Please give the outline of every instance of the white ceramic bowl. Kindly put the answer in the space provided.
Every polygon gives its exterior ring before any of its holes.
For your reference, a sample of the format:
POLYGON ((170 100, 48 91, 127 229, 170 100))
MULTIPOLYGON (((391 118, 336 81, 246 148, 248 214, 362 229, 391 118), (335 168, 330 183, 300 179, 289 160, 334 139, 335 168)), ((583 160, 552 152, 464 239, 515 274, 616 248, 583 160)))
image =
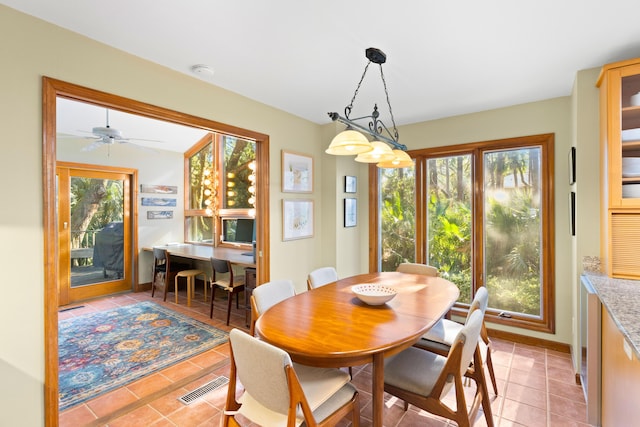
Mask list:
POLYGON ((354 293, 360 300, 369 305, 382 305, 394 298, 397 292, 393 289, 386 286, 375 284, 359 284, 353 286, 352 290, 354 293))

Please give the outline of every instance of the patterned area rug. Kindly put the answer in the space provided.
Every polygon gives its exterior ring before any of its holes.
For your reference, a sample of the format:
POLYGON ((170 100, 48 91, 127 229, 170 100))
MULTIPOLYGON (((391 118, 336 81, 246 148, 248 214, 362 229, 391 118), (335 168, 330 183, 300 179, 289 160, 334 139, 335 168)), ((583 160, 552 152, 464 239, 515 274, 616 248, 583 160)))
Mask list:
POLYGON ((128 306, 66 319, 59 322, 59 384, 60 410, 64 410, 154 372, 225 342, 229 336, 226 332, 150 302, 142 302, 128 306))

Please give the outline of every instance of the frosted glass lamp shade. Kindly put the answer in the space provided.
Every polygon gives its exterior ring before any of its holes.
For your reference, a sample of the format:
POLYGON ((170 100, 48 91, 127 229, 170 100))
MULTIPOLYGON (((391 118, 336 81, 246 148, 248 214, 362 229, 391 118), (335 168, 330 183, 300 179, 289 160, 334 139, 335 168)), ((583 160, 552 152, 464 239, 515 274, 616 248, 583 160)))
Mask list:
POLYGON ((370 143, 374 150, 364 153, 358 154, 354 160, 358 162, 369 163, 377 163, 392 160, 396 157, 389 146, 385 143, 380 141, 374 141, 370 143))
POLYGON ((348 129, 335 136, 330 145, 325 151, 326 153, 334 155, 355 155, 370 151, 373 149, 366 137, 362 133, 349 129, 348 129))
POLYGON ((391 150, 395 156, 395 158, 391 160, 381 162, 377 164, 377 167, 384 168, 403 168, 415 166, 414 165, 413 161, 407 153, 401 150, 391 150))

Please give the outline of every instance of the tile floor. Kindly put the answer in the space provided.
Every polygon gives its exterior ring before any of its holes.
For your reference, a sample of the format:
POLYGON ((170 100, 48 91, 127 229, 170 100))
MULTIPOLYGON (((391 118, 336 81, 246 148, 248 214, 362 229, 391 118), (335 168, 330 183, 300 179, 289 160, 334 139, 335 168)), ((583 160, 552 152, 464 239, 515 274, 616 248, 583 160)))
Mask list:
MULTIPOLYGON (((220 425, 221 411, 224 406, 227 388, 221 387, 184 406, 177 398, 220 376, 228 376, 228 345, 225 344, 121 388, 62 412, 59 418, 61 427, 100 426, 119 427, 152 426, 156 427, 173 426, 191 427, 220 425)), ((570 355, 503 340, 493 339, 493 357, 499 392, 497 397, 490 391, 495 427, 528 426, 535 427, 586 426, 586 407, 581 387, 576 385, 570 355)), ((150 300, 225 330, 235 327, 246 328, 242 297, 240 310, 233 308, 230 327, 225 325, 226 301, 217 302, 221 292, 217 295, 213 320, 209 319, 209 304, 204 304, 202 293, 197 293, 191 307, 187 307, 185 291, 179 292, 179 304, 174 304, 174 293, 169 293, 166 304, 157 294, 153 299, 150 292, 132 293, 81 303, 83 307, 59 313, 60 318, 79 315, 83 313, 150 300)), ((432 426, 454 426, 455 423, 431 415, 412 406, 405 412, 400 401, 392 396, 386 395, 385 427, 432 426)), ((370 383, 371 371, 369 366, 354 367, 353 381, 360 391, 361 401, 361 426, 371 427, 370 383)), ((487 426, 481 411, 473 426, 487 426)), ((473 386, 466 392, 471 396, 475 390, 473 386)), ((341 426, 349 426, 350 422, 345 421, 341 426)))

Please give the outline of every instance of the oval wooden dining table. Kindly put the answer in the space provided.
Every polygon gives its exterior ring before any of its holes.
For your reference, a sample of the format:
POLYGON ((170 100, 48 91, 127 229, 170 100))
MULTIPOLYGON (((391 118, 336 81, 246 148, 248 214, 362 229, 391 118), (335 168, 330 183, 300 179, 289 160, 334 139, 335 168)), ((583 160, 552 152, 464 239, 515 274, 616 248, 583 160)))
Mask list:
POLYGON ((459 290, 454 284, 442 278, 394 272, 382 272, 357 275, 296 295, 273 306, 259 317, 256 324, 256 333, 264 340, 287 351, 294 362, 319 367, 347 367, 372 363, 373 425, 382 427, 383 423, 384 391, 384 358, 411 346, 441 318, 449 311, 459 296, 459 290), (351 290, 351 286, 363 283, 377 283, 394 288, 398 293, 392 300, 383 305, 371 306, 360 301, 351 290))

